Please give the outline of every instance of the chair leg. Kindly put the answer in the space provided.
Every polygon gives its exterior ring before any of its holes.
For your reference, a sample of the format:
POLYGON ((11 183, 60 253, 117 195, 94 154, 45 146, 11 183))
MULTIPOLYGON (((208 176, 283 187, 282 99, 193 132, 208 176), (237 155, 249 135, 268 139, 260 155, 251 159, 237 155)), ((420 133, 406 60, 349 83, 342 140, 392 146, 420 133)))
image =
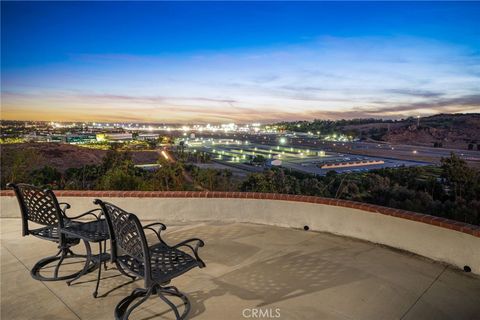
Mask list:
POLYGON ((162 287, 158 289, 157 294, 166 304, 168 304, 175 314, 177 320, 182 320, 186 318, 190 311, 191 307, 190 302, 186 296, 186 295, 180 292, 177 288, 173 286, 168 286, 170 287, 162 287), (163 293, 175 296, 181 298, 185 306, 185 309, 181 316, 179 312, 178 313, 178 309, 168 298, 167 299, 163 293))
POLYGON ((133 280, 137 279, 136 278, 136 277, 129 274, 125 271, 118 261, 115 262, 115 263, 118 270, 122 274, 132 279, 133 280))
POLYGON ((191 307, 190 303, 186 295, 179 291, 176 287, 172 286, 166 287, 161 287, 158 285, 154 285, 147 290, 138 288, 133 290, 131 294, 120 301, 117 305, 115 309, 115 320, 127 320, 132 311, 147 300, 152 293, 156 293, 171 309, 174 313, 177 320, 184 320, 188 315, 190 311, 191 307), (175 296, 181 298, 184 304, 185 308, 182 314, 179 313, 178 309, 175 304, 168 299, 165 295, 170 295, 175 296), (143 297, 140 300, 130 307, 129 306, 134 300, 141 297, 143 297))
POLYGON ((59 251, 54 255, 55 257, 61 255, 59 254, 63 253, 64 249, 59 246, 59 251))
POLYGON ((124 320, 127 320, 132 311, 148 299, 152 293, 153 289, 153 287, 146 292, 145 296, 136 303, 131 307, 127 310, 124 316, 124 320))
MULTIPOLYGON (((93 297, 96 298, 97 298, 99 285, 101 277, 101 271, 102 267, 101 265, 102 263, 100 259, 98 267, 98 272, 96 284, 95 290, 93 293, 93 297)), ((99 245, 99 250, 100 258, 102 255, 102 243, 100 240, 99 245)))
POLYGON ((180 292, 175 286, 168 286, 166 287, 162 287, 162 289, 167 290, 173 290, 177 293, 181 293, 180 292))
MULTIPOLYGON (((106 254, 107 250, 107 242, 105 239, 104 244, 104 254, 106 254)), ((104 263, 104 269, 106 272, 107 268, 107 260, 105 260, 104 263)))
POLYGON ((174 313, 177 320, 184 320, 190 312, 191 306, 187 296, 181 292, 174 286, 165 287, 161 287, 158 285, 154 285, 147 290, 138 288, 132 291, 129 296, 122 299, 115 308, 115 320, 127 320, 133 310, 146 301, 152 294, 156 293, 160 299, 167 304, 174 313), (171 295, 182 299, 185 309, 181 315, 178 310, 177 306, 164 295, 171 295), (129 307, 132 302, 141 297, 142 297, 139 301, 130 307, 129 307))
POLYGON ((157 294, 165 303, 169 305, 169 306, 173 311, 175 314, 177 320, 181 320, 180 315, 176 306, 168 299, 159 291, 157 294))
POLYGON ((58 278, 58 275, 59 269, 61 265, 64 260, 66 255, 65 250, 62 249, 62 253, 60 257, 59 261, 56 266, 54 272, 54 278, 58 278))
POLYGON ((61 248, 54 256, 50 256, 42 259, 37 262, 33 267, 30 272, 33 279, 43 281, 62 281, 74 278, 78 276, 81 271, 75 272, 75 273, 63 276, 58 276, 59 270, 62 264, 66 258, 73 258, 77 257, 73 253, 69 248, 61 248), (56 265, 52 277, 46 277, 41 274, 41 270, 56 261, 56 265), (67 255, 72 252, 72 255, 67 255))
POLYGON ((149 298, 153 290, 153 286, 147 290, 138 288, 133 290, 130 295, 126 297, 119 302, 115 308, 114 316, 116 320, 127 320, 132 311, 149 298), (139 297, 143 297, 136 303, 130 307, 129 306, 133 301, 139 297))
POLYGON ((84 242, 86 250, 86 259, 85 264, 82 270, 72 279, 66 282, 69 287, 72 283, 74 281, 78 279, 82 276, 89 272, 92 268, 92 267, 90 264, 92 260, 91 248, 89 242, 85 240, 82 242, 84 242))

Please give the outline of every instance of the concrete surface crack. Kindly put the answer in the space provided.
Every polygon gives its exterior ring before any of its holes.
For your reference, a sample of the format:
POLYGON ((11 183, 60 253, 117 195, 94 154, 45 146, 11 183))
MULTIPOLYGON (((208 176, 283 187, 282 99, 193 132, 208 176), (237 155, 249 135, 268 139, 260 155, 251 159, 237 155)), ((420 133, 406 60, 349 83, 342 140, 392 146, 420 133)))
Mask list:
MULTIPOLYGON (((42 281, 38 281, 43 285, 59 300, 60 300, 62 304, 64 304, 66 308, 70 310, 77 318, 81 320, 81 317, 67 304, 52 290, 43 282, 42 281)), ((5 246, 2 247, 9 252, 16 260, 22 264, 27 271, 30 272, 29 268, 9 249, 5 246)))
POLYGON ((435 283, 446 270, 448 267, 449 266, 445 266, 443 269, 432 282, 422 293, 416 300, 400 318, 399 320, 403 320, 407 315, 414 307, 426 293, 435 283))

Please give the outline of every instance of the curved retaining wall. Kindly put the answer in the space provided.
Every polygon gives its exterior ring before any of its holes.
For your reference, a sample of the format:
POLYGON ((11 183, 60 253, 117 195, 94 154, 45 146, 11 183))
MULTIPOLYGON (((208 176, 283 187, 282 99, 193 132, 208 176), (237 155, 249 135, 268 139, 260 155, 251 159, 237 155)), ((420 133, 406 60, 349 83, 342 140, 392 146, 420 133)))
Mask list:
MULTIPOLYGON (((277 194, 226 192, 179 192, 107 191, 55 191, 60 200, 72 204, 71 214, 77 214, 94 208, 92 202, 96 197, 110 202, 138 215, 142 220, 179 221, 212 221, 245 222, 264 224, 285 227, 302 228, 307 225, 314 231, 322 231, 369 241, 405 250, 436 260, 448 263, 461 268, 468 264, 474 273, 480 274, 480 227, 437 217, 401 210, 343 200, 306 196, 277 194)), ((0 192, 1 199, 0 217, 5 218, 20 217, 19 207, 12 191, 4 190, 0 192)))

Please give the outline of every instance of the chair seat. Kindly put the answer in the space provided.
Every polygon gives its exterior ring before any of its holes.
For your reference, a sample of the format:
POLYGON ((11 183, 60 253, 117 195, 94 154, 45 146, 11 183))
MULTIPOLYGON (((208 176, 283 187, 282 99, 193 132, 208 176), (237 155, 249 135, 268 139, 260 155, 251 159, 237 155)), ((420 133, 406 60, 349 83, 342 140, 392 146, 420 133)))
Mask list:
MULTIPOLYGON (((37 228, 39 229, 30 230, 29 233, 39 238, 55 242, 59 242, 59 234, 58 229, 57 227, 49 226, 45 226, 47 227, 37 228)), ((68 244, 78 244, 81 240, 75 237, 66 236, 67 245, 68 244)), ((66 220, 66 225, 73 225, 78 223, 79 222, 67 221, 66 220)))
POLYGON ((96 242, 103 241, 109 239, 108 227, 105 220, 95 220, 97 221, 81 222, 69 223, 62 229, 63 233, 73 238, 77 238, 91 242, 96 242))
MULTIPOLYGON (((161 283, 166 282, 182 274, 199 265, 197 261, 190 255, 180 250, 172 248, 162 243, 159 243, 149 247, 151 259, 152 280, 161 283)), ((119 263, 128 270, 144 278, 144 267, 143 262, 139 262, 138 260, 126 255, 118 256, 119 263)))

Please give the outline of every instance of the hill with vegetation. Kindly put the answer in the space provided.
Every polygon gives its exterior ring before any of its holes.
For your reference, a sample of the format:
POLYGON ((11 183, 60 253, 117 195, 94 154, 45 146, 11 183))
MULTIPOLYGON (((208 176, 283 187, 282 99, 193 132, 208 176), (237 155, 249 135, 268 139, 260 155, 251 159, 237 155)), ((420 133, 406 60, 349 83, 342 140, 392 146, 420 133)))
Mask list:
MULTIPOLYGON (((88 148, 77 145, 54 143, 13 143, 11 144, 0 144, 2 168, 9 168, 15 166, 17 163, 26 162, 29 169, 38 169, 46 166, 50 166, 61 172, 65 172, 68 168, 80 168, 89 165, 96 165, 100 164, 107 153, 106 149, 88 148)), ((132 160, 135 164, 156 163, 158 156, 158 152, 151 150, 137 150, 132 152, 132 160)))
POLYGON ((17 148, 14 154, 9 155, 8 161, 3 161, 4 153, 2 153, 1 174, 1 188, 5 188, 8 182, 22 182, 55 189, 100 190, 138 190, 159 191, 182 190, 266 192, 309 195, 358 201, 434 215, 480 225, 480 171, 468 166, 465 161, 453 154, 448 158, 442 159, 441 167, 412 167, 390 168, 358 173, 338 174, 332 171, 321 177, 288 171, 281 168, 267 169, 259 173, 254 173, 239 180, 229 169, 202 169, 192 163, 196 161, 210 161, 196 155, 173 151, 168 161, 163 157, 158 157, 159 169, 151 171, 136 167, 130 152, 114 150, 105 151, 102 158, 98 163, 68 168, 62 172, 49 164, 39 168, 35 160, 36 155, 28 148, 17 148))
POLYGON ((276 124, 284 130, 296 132, 310 132, 315 133, 319 132, 323 135, 329 135, 335 133, 341 133, 362 140, 369 140, 382 141, 390 143, 462 149, 471 149, 480 150, 480 113, 473 113, 471 114, 442 114, 426 117, 418 118, 410 118, 399 120, 365 119, 339 120, 336 121, 324 120, 286 122, 276 124))

